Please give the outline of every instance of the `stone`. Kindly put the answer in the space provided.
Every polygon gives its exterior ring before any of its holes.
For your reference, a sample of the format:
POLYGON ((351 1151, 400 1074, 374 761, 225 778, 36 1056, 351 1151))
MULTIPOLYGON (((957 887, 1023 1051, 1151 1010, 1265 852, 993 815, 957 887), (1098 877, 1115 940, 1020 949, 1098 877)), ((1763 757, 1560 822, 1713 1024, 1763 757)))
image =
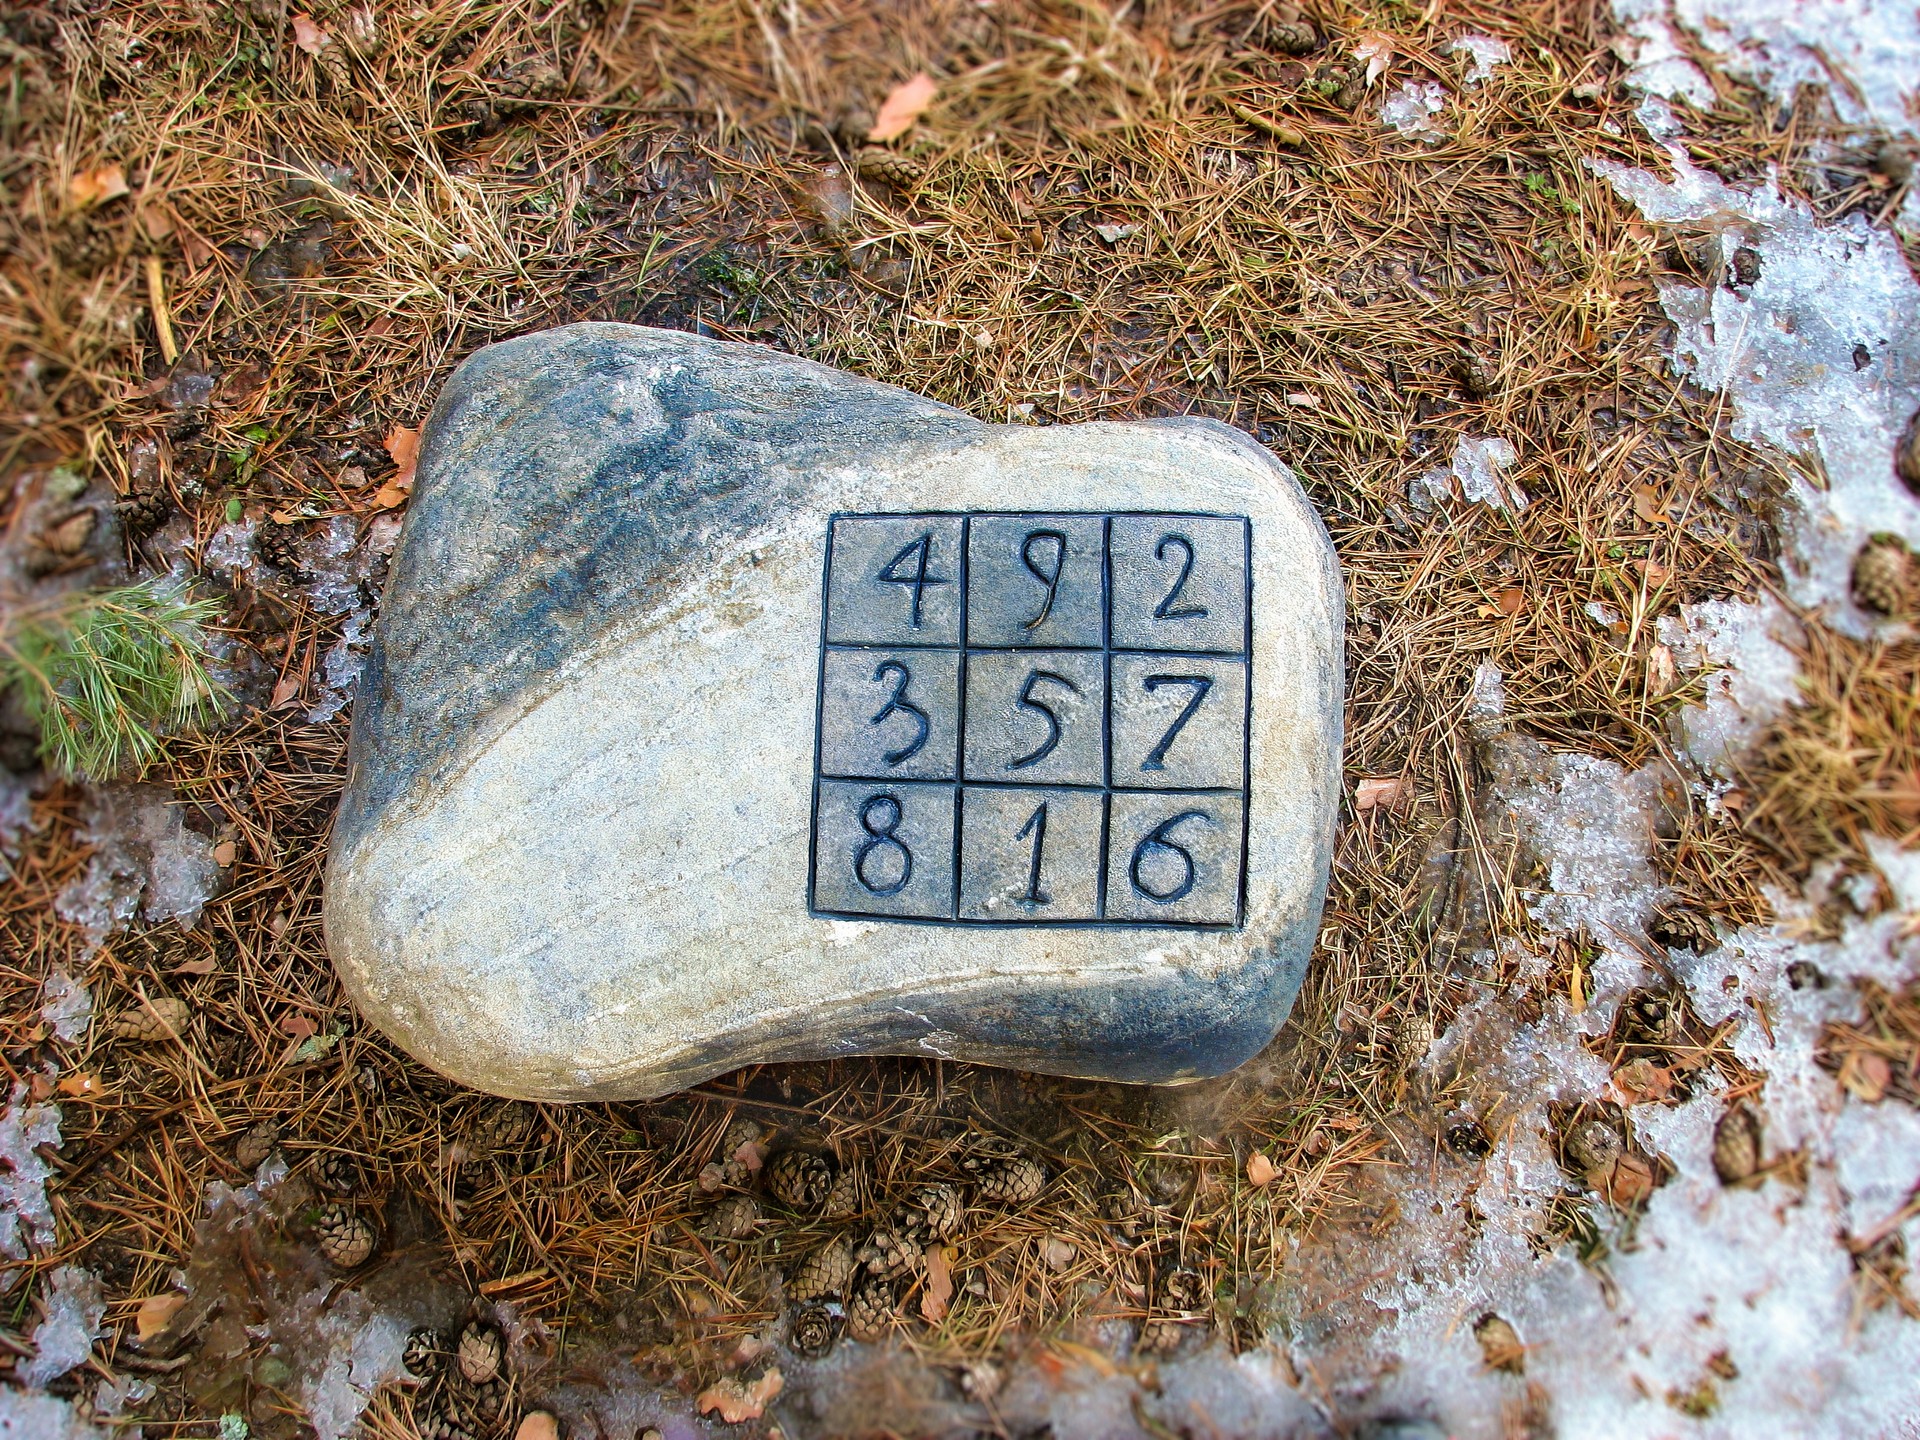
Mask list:
POLYGON ((654 1097, 741 1065, 858 1054, 921 1054, 1119 1081, 1173 1083, 1226 1072, 1265 1047, 1289 1013, 1318 931, 1340 785, 1343 587, 1331 544, 1294 475, 1246 434, 1197 418, 1050 427, 986 425, 939 403, 764 349, 621 325, 580 324, 487 346, 450 378, 424 428, 412 500, 357 699, 346 787, 330 853, 324 918, 331 957, 359 1009, 418 1059, 461 1083, 517 1099, 559 1101, 654 1097))

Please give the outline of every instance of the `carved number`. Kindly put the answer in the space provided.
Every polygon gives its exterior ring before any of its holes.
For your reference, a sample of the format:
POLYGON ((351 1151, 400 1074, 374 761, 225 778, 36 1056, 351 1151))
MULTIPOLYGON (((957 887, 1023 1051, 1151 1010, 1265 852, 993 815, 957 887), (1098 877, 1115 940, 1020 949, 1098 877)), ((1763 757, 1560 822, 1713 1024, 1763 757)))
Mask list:
POLYGON ((1042 529, 1028 533, 1023 543, 1021 553, 1024 566, 1039 582, 1047 587, 1044 602, 1033 618, 1023 623, 1023 629, 1030 631, 1035 629, 1047 619, 1055 599, 1063 570, 1067 546, 1066 536, 1060 530, 1042 529), (1036 562, 1034 551, 1036 542, 1052 542, 1053 558, 1050 570, 1044 570, 1036 562))
POLYGON ((1157 560, 1165 560, 1169 547, 1177 547, 1182 553, 1183 559, 1180 571, 1169 591, 1154 611, 1154 618, 1172 620, 1207 617, 1210 611, 1203 605, 1178 605, 1178 600, 1190 576, 1195 556, 1193 544, 1186 535, 1170 532, 1159 540, 1154 553, 1157 560))
POLYGON ((1032 840, 1027 889, 1023 899, 1028 904, 1045 905, 1051 903, 1051 896, 1040 888, 1041 867, 1047 820, 1047 804, 1043 800, 1016 835, 1016 839, 1026 838, 1031 832, 1032 840))
POLYGON ((912 593, 911 608, 911 626, 916 629, 921 627, 923 594, 926 588, 951 583, 947 578, 928 575, 931 538, 929 531, 900 549, 877 577, 880 581, 909 587, 912 593), (911 573, 904 573, 899 569, 910 556, 917 556, 917 566, 911 573))
POLYGON ((1197 819, 1213 823, 1213 817, 1204 811, 1190 810, 1171 817, 1142 838, 1133 851, 1129 869, 1129 878, 1134 889, 1143 896, 1158 903, 1173 903, 1187 895, 1195 884, 1196 870, 1191 853, 1169 837, 1173 829, 1188 820, 1197 819), (1183 877, 1178 885, 1163 891, 1157 891, 1143 881, 1142 864, 1150 850, 1158 850, 1178 857, 1183 867, 1183 877))
POLYGON ((890 660, 880 665, 873 674, 874 682, 884 683, 889 674, 897 676, 897 683, 888 701, 871 719, 870 724, 878 725, 897 712, 912 716, 918 725, 917 735, 908 745, 885 753, 882 758, 888 766, 897 765, 911 758, 924 747, 930 732, 930 722, 926 713, 905 698, 912 672, 903 664, 890 660))
POLYGON ((859 813, 860 824, 869 837, 855 848, 853 866, 856 878, 873 896, 886 897, 899 893, 912 878, 913 854, 895 833, 902 819, 902 809, 898 796, 883 791, 864 800, 859 813), (899 878, 888 884, 877 884, 867 875, 867 866, 875 851, 882 846, 891 846, 899 852, 899 878), (891 813, 876 824, 875 811, 885 806, 891 813))
POLYGON ((1145 678, 1144 687, 1150 693, 1168 685, 1185 685, 1193 687, 1192 697, 1164 734, 1159 743, 1149 754, 1141 766, 1142 771, 1162 771, 1167 753, 1177 736, 1191 719, 1211 689, 1213 681, 1210 677, 1197 675, 1153 675, 1145 678))
POLYGON ((1016 703, 1021 707, 1037 712, 1044 717, 1049 727, 1049 737, 1037 748, 1028 754, 1009 763, 1008 770, 1024 768, 1037 764, 1056 748, 1062 737, 1062 727, 1055 711, 1044 703, 1033 698, 1034 687, 1043 680, 1056 682, 1077 696, 1080 692, 1078 686, 1064 676, 1046 670, 1035 670, 1027 677, 1016 703))

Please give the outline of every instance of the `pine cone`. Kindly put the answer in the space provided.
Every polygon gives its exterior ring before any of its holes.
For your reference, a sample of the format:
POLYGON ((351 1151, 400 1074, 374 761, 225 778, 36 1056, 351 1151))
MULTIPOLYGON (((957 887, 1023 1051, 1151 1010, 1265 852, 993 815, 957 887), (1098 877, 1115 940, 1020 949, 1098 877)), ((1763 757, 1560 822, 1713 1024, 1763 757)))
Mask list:
POLYGON ((1762 1160, 1762 1137, 1759 1123, 1753 1112, 1740 1104, 1728 1110, 1717 1123, 1713 1137, 1712 1160, 1717 1176, 1724 1185, 1733 1186, 1748 1180, 1760 1169, 1762 1160))
POLYGON ((1624 1038, 1630 1042, 1665 1047, 1681 1042, 1685 1036, 1685 1019, 1683 1007, 1674 994, 1653 990, 1643 990, 1630 994, 1622 1008, 1624 1038))
POLYGON ((273 1121, 261 1121, 253 1126, 240 1137, 235 1146, 234 1161, 242 1169, 251 1172, 266 1160, 277 1145, 280 1137, 279 1127, 273 1121))
POLYGON ((116 1038, 148 1043, 180 1038, 185 1035, 192 1015, 185 1001, 172 997, 157 997, 142 1002, 122 1013, 114 1022, 112 1034, 116 1038))
POLYGON ((892 1222, 905 1238, 918 1245, 947 1239, 960 1232, 964 1222, 964 1207, 960 1194, 953 1186, 941 1182, 917 1186, 894 1210, 892 1222))
POLYGON ((1564 1142, 1564 1152, 1573 1169, 1583 1177, 1606 1174, 1624 1151, 1625 1145, 1617 1131, 1605 1121, 1597 1118, 1587 1120, 1575 1126, 1567 1135, 1564 1142))
POLYGON ((866 147, 859 151, 855 159, 856 170, 862 178, 884 183, 900 190, 910 190, 926 178, 927 166, 923 161, 880 147, 866 147))
POLYGON ((1852 574, 1853 597, 1863 609, 1887 616, 1903 615, 1911 608, 1915 589, 1915 558, 1902 539, 1892 535, 1878 535, 1869 540, 1857 555, 1852 574))
POLYGON ((342 94, 352 93, 353 79, 351 68, 344 47, 328 35, 322 42, 318 51, 313 57, 316 66, 326 78, 330 88, 342 94))
POLYGON ((992 1203, 1014 1206, 1029 1204, 1041 1194, 1046 1184, 1046 1171, 1040 1163, 1020 1148, 1005 1142, 987 1142, 961 1159, 960 1167, 974 1182, 976 1199, 992 1203))
POLYGON ((483 1321, 475 1320, 467 1324, 460 1334, 457 1347, 457 1360, 462 1376, 475 1385, 483 1385, 499 1376, 505 1353, 504 1337, 496 1327, 483 1321))
POLYGON ((765 1176, 768 1189, 777 1200, 795 1211, 812 1211, 818 1209, 828 1200, 834 1180, 832 1167, 825 1158, 813 1152, 801 1150, 785 1150, 774 1156, 766 1167, 765 1176))
POLYGON ((172 512, 172 506, 165 494, 155 491, 135 491, 115 502, 114 509, 125 531, 134 539, 142 539, 165 524, 172 512))
POLYGON ((1266 27, 1266 34, 1276 50, 1289 54, 1303 54, 1315 49, 1319 38, 1313 25, 1293 5, 1283 4, 1276 8, 1266 27))
POLYGON ((474 1146, 476 1154, 514 1153, 524 1149, 535 1128, 536 1113, 532 1105, 519 1102, 504 1102, 487 1111, 475 1125, 474 1146))
POLYGON ((1683 905, 1671 904, 1658 909, 1650 922, 1649 933, 1655 941, 1671 949, 1688 949, 1703 955, 1719 946, 1719 938, 1708 918, 1683 905))
POLYGON ((744 1240, 751 1237, 760 1222, 760 1211, 757 1202, 750 1196, 737 1194, 722 1197, 709 1213, 706 1228, 712 1238, 730 1241, 744 1240))
POLYGON ((354 1207, 336 1202, 323 1206, 314 1226, 320 1251, 330 1263, 343 1270, 354 1269, 366 1263, 373 1256, 378 1244, 378 1231, 372 1221, 354 1207))
POLYGON ((848 1333, 856 1340, 869 1341, 877 1338, 896 1322, 900 1293, 898 1282, 886 1276, 869 1273, 857 1284, 846 1305, 846 1322, 848 1333))
POLYGON ((427 1328, 416 1328, 410 1334, 403 1351, 402 1364, 406 1372, 422 1384, 430 1384, 436 1381, 445 1373, 447 1357, 441 1338, 435 1331, 427 1328))
POLYGON ((1136 1350, 1144 1354, 1163 1355, 1171 1353, 1195 1327, 1181 1321, 1163 1318, 1155 1318, 1146 1321, 1141 1328, 1136 1350))
POLYGON ((843 1238, 835 1237, 809 1253, 796 1265, 787 1282, 787 1294, 793 1301, 804 1302, 844 1295, 858 1263, 851 1247, 843 1238))
POLYGON ((868 1277, 886 1279, 917 1273, 924 1264, 923 1245, 896 1230, 884 1226, 874 1230, 865 1245, 856 1252, 856 1257, 863 1266, 868 1277))
POLYGON ((831 1350, 838 1337, 840 1323, 825 1306, 809 1305, 797 1312, 790 1327, 789 1344, 801 1356, 815 1359, 823 1357, 831 1350))
POLYGON ((255 533, 254 548, 260 559, 300 583, 305 583, 313 577, 300 564, 297 527, 269 521, 255 533))
POLYGON ((1157 1298, 1160 1308, 1183 1316, 1194 1317, 1210 1311, 1210 1298, 1205 1281, 1196 1271, 1185 1267, 1175 1267, 1167 1271, 1160 1281, 1157 1298))
POLYGON ((834 1180, 823 1205, 822 1215, 829 1220, 845 1219, 857 1214, 864 1208, 862 1176, 856 1168, 850 1167, 841 1171, 834 1180))
POLYGON ((310 1172, 314 1181, 320 1188, 339 1194, 349 1194, 362 1186, 358 1167, 350 1157, 336 1152, 324 1151, 317 1154, 311 1163, 310 1172))

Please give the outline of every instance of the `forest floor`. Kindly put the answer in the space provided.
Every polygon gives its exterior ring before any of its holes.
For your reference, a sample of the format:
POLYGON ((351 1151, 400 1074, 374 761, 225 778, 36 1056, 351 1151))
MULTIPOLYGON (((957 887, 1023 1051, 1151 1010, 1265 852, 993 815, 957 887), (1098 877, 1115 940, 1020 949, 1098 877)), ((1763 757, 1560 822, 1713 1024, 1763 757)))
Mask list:
POLYGON ((229 711, 127 785, 42 774, 17 710, 0 718, 0 1034, 11 1097, 0 1123, 0 1434, 430 1438, 509 1433, 538 1410, 570 1437, 662 1435, 1920 1435, 1920 1308, 1906 1265, 1920 1234, 1920 697, 1920 509, 1894 464, 1920 393, 1913 107, 1920 39, 1841 15, 1680 29, 1653 3, 1167 3, 1163 0, 614 0, 601 4, 58 0, 1 12, 0 595, 21 598, 173 572, 216 599, 229 711), (1265 1055, 1219 1081, 1157 1091, 897 1058, 754 1068, 655 1103, 531 1107, 464 1091, 415 1065, 351 1011, 325 958, 319 897, 357 670, 406 498, 412 441, 450 369, 489 340, 579 319, 623 320, 774 346, 1016 425, 1202 413, 1249 430, 1294 468, 1326 520, 1348 579, 1346 793, 1321 944, 1292 1020, 1265 1055), (928 1182, 959 1187, 969 1216, 871 1340, 795 1334, 794 1259, 928 1182), (729 1239, 714 1209, 796 1146, 859 1178, 856 1215, 831 1222, 763 1199, 759 1225, 729 1239), (473 1319, 506 1338, 491 1389, 402 1369, 413 1330, 445 1350, 473 1319), (1037 1199, 990 1204, 964 1164, 985 1139, 1020 1145, 1046 1169, 1037 1199), (934 83, 896 137, 869 140, 887 98, 922 73, 934 83), (376 1255, 341 1270, 320 1243, 365 1219, 376 1255))

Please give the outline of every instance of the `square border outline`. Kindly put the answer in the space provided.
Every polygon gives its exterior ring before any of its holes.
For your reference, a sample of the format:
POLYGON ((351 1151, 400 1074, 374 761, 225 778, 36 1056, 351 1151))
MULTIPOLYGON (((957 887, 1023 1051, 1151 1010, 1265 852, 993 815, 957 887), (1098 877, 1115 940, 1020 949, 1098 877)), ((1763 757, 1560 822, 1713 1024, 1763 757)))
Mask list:
MULTIPOLYGON (((1250 516, 1205 511, 1127 510, 994 510, 967 511, 829 512, 821 574, 819 661, 817 666, 807 865, 807 900, 809 917, 937 927, 1237 931, 1244 928, 1247 906, 1251 804, 1251 717, 1254 697, 1253 660, 1254 574, 1250 516), (1020 652, 1031 648, 1080 649, 1091 651, 1093 647, 970 646, 967 642, 970 521, 976 515, 1044 518, 1049 515, 1102 518, 1102 652, 1108 690, 1103 702, 1103 761, 1106 784, 1099 787, 1022 787, 1027 788, 1098 788, 1105 798, 1112 795, 1111 746, 1112 574, 1111 523, 1114 518, 1204 518, 1237 521, 1242 529, 1246 604, 1242 641, 1247 687, 1242 729, 1243 786, 1145 791, 1151 794, 1233 794, 1242 798, 1242 828, 1235 916, 1231 922, 1105 919, 1106 873, 1110 866, 1111 803, 1103 803, 1096 904, 1100 918, 984 920, 959 916, 963 819, 966 660, 971 650, 1020 652), (865 642, 837 645, 835 649, 899 649, 958 650, 960 657, 956 776, 952 783, 954 811, 953 876, 954 916, 901 916, 820 908, 816 903, 820 797, 823 778, 820 766, 834 530, 842 519, 961 520, 957 579, 960 586, 959 645, 881 645, 865 642)), ((1190 652, 1129 650, 1124 653, 1166 654, 1178 658, 1190 652)))

